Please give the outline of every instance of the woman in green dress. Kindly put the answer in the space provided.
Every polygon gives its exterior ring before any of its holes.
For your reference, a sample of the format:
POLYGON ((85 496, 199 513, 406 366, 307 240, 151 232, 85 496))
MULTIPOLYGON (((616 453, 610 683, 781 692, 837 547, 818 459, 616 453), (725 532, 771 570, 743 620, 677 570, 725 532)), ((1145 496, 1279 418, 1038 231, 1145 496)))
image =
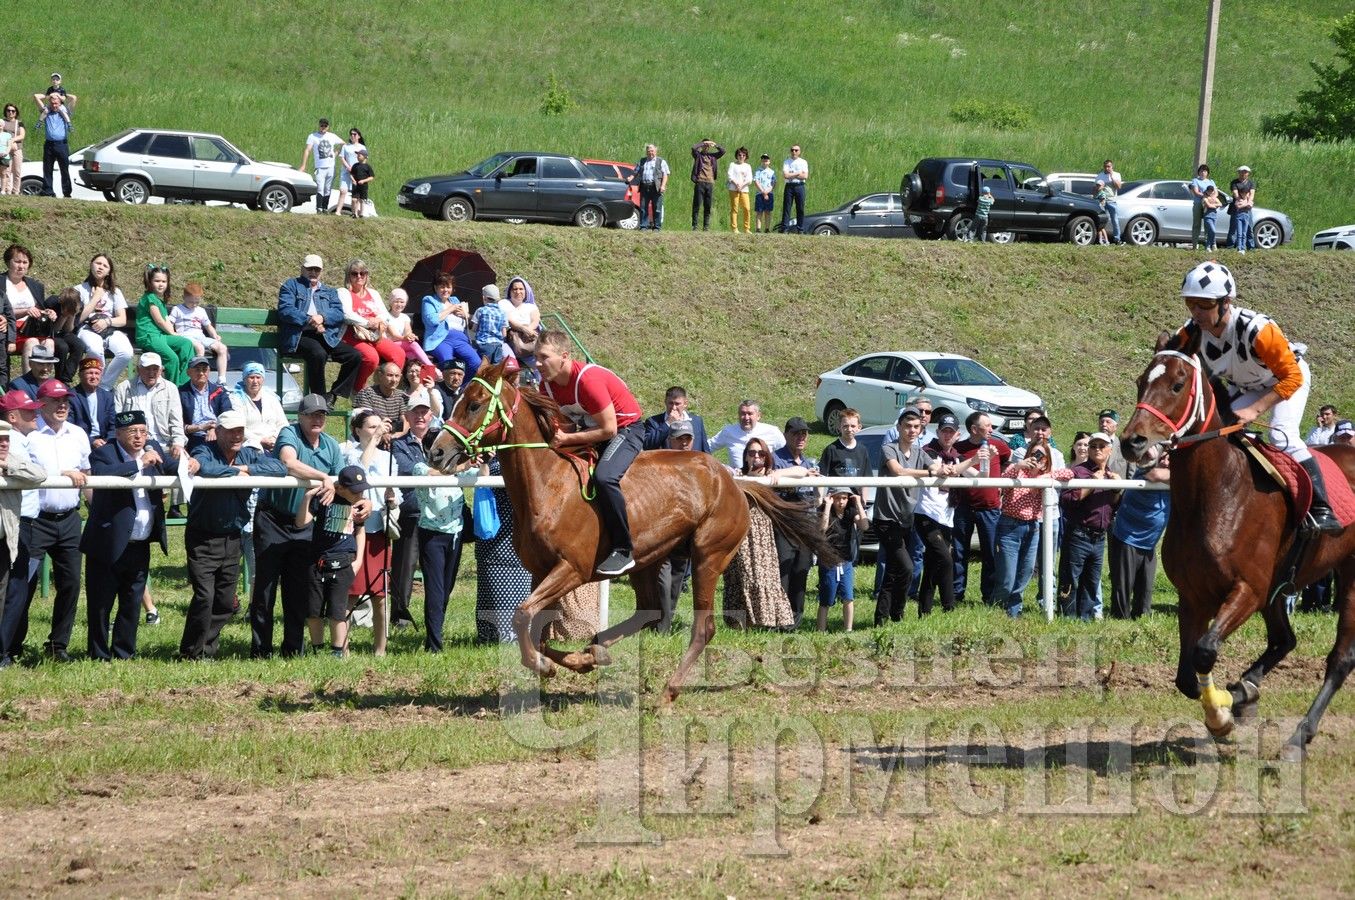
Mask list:
POLYGON ((144 351, 154 351, 162 357, 164 378, 177 386, 181 386, 188 381, 188 363, 194 355, 193 343, 188 339, 177 335, 171 322, 166 304, 170 288, 170 274, 168 266, 157 264, 147 264, 144 276, 145 293, 138 303, 135 321, 137 346, 144 351))

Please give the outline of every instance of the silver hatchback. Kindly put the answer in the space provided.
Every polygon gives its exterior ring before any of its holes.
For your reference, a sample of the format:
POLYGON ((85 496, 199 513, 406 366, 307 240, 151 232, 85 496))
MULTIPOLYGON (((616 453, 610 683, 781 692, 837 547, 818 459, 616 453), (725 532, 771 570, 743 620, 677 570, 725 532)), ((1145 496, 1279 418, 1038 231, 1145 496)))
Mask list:
POLYGON ((217 134, 147 129, 129 129, 91 146, 84 152, 79 180, 90 189, 111 193, 110 199, 133 204, 146 203, 152 196, 170 199, 201 201, 213 200, 242 203, 251 208, 283 213, 315 196, 317 189, 313 176, 282 163, 254 161, 217 134))

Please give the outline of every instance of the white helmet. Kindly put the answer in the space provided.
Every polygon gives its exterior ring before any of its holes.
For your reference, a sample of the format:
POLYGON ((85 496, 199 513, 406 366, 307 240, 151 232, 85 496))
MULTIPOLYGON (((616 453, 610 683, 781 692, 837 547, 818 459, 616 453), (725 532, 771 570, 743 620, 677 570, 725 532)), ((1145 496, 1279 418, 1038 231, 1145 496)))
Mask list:
POLYGON ((1182 284, 1181 297, 1204 298, 1218 300, 1226 298, 1234 299, 1237 295, 1235 279, 1229 269, 1223 264, 1212 261, 1206 261, 1196 266, 1187 273, 1182 284))

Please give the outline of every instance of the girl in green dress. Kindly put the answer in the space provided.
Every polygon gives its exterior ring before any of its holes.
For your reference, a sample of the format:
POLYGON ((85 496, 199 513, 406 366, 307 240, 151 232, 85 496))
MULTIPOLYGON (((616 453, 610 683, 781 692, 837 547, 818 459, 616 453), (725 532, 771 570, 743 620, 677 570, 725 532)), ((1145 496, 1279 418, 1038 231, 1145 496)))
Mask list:
POLYGON ((144 351, 154 351, 162 357, 164 378, 177 386, 181 386, 188 381, 188 363, 194 355, 193 343, 188 339, 177 335, 170 320, 166 302, 170 288, 170 274, 168 266, 157 264, 147 264, 144 276, 145 293, 138 303, 135 321, 137 346, 144 351))

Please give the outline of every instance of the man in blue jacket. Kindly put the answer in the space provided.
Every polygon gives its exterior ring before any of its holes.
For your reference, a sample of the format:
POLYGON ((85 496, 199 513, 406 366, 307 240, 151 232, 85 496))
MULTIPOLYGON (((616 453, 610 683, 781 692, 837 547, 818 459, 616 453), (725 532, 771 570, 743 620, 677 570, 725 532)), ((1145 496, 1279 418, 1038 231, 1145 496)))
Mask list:
POLYGON ((96 449, 114 439, 114 399, 111 391, 100 386, 104 368, 104 360, 99 357, 89 356, 80 361, 78 381, 70 395, 70 409, 69 420, 88 434, 92 449, 96 449))
POLYGON ((190 360, 188 368, 189 382, 178 389, 183 415, 184 431, 187 436, 187 448, 190 452, 199 446, 215 440, 215 428, 221 414, 233 408, 230 395, 222 384, 213 385, 210 381, 211 362, 206 356, 198 356, 190 360))
MULTIPOLYGON (((185 538, 188 572, 192 593, 179 650, 182 659, 214 658, 218 651, 220 631, 238 609, 237 587, 239 582, 242 532, 251 519, 249 507, 250 487, 196 491, 190 500, 185 538)), ((217 417, 214 441, 200 444, 192 450, 192 457, 199 465, 198 478, 224 478, 240 476, 286 477, 288 467, 262 450, 244 445, 246 420, 243 412, 229 408, 217 417)))
MULTIPOLYGON (((135 657, 137 633, 150 560, 150 545, 154 541, 168 554, 161 489, 137 488, 130 490, 95 490, 79 548, 86 558, 86 583, 88 619, 88 653, 97 660, 128 659, 135 657), (118 607, 109 644, 109 618, 116 597, 118 607)), ((116 438, 90 454, 91 475, 131 477, 174 474, 176 466, 156 441, 150 439, 145 412, 132 408, 115 416, 116 438)))
POLYGON ((342 340, 347 327, 341 302, 335 289, 322 283, 323 261, 319 254, 309 254, 303 259, 301 275, 283 283, 279 290, 278 311, 281 322, 279 330, 283 355, 298 356, 305 361, 308 393, 323 395, 331 409, 338 397, 347 397, 351 395, 362 358, 359 352, 342 340), (328 391, 325 387, 325 365, 330 359, 341 366, 338 377, 328 391))

